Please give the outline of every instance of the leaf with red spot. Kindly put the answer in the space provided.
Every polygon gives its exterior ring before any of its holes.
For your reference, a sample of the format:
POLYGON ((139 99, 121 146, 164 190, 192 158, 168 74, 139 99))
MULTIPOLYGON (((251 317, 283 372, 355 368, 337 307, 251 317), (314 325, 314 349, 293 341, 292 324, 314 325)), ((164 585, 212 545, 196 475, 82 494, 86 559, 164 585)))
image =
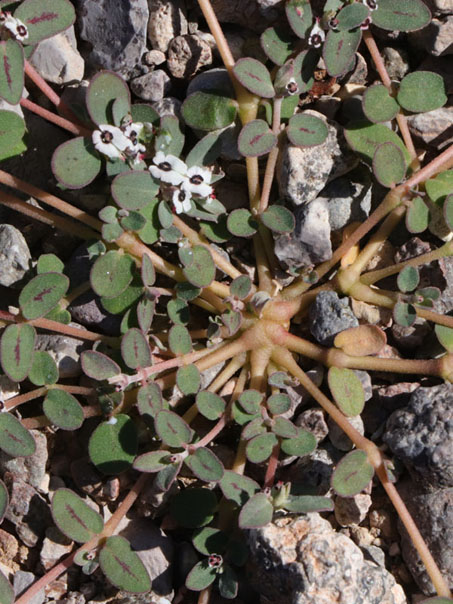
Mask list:
POLYGON ((143 563, 137 553, 132 550, 130 544, 124 537, 118 536, 114 536, 108 538, 99 556, 100 567, 110 582, 116 587, 127 592, 138 593, 148 592, 151 588, 151 580, 143 563))
POLYGON ((240 153, 246 157, 257 157, 268 153, 277 143, 277 137, 270 129, 268 125, 264 120, 258 119, 249 122, 243 127, 239 135, 238 142, 238 148, 240 153))
POLYGON ((217 482, 222 479, 224 473, 224 469, 223 465, 216 455, 209 449, 204 447, 200 447, 191 455, 184 460, 184 462, 190 469, 196 477, 205 482, 217 482))
POLYGON ((0 360, 3 371, 7 374, 9 378, 15 382, 20 382, 27 377, 32 365, 34 353, 34 347, 36 336, 35 329, 30 325, 25 323, 16 325, 14 324, 8 326, 3 333, 0 343, 0 360))
POLYGON ((361 40, 362 33, 360 29, 356 29, 351 31, 338 31, 330 30, 327 34, 325 42, 323 46, 323 56, 328 74, 333 77, 341 76, 353 67, 353 62, 355 54, 361 40))
POLYGON ((238 60, 233 68, 234 74, 241 84, 251 92, 261 97, 267 98, 271 98, 275 96, 275 91, 272 83, 271 76, 267 68, 259 61, 250 57, 246 57, 238 60))
POLYGON ((131 256, 119 252, 115 250, 111 250, 99 257, 94 264, 91 270, 90 278, 92 287, 95 293, 106 298, 113 298, 118 296, 124 292, 132 280, 135 263, 131 256))
POLYGON ((84 543, 88 541, 95 535, 99 534, 103 530, 104 524, 101 516, 94 510, 81 498, 70 490, 65 488, 62 488, 55 491, 52 500, 51 509, 53 518, 55 523, 62 533, 72 540, 80 543, 84 543))
POLYGON ((146 336, 137 328, 131 328, 123 335, 121 342, 121 354, 123 359, 127 366, 133 369, 148 367, 151 363, 151 350, 146 336))
POLYGON ((21 99, 24 83, 24 54, 23 49, 20 43, 13 39, 0 42, 0 97, 10 104, 17 104, 21 99))
POLYGON ((309 0, 289 0, 286 4, 285 9, 287 18, 291 28, 298 37, 303 39, 307 37, 308 32, 312 25, 313 19, 312 11, 309 0))
POLYGON ((398 0, 398 3, 393 0, 379 0, 378 7, 372 14, 373 24, 386 30, 395 31, 397 30, 407 32, 419 30, 429 24, 431 18, 431 14, 425 3, 421 0, 398 0))
POLYGON ((58 33, 63 31, 70 27, 75 21, 75 11, 73 5, 67 0, 24 0, 14 13, 14 17, 21 20, 28 29, 28 35, 23 42, 27 45, 33 45, 44 39, 51 37, 58 33))
POLYGON ((299 113, 291 117, 288 125, 287 132, 288 137, 291 143, 296 146, 307 147, 322 144, 326 139, 328 135, 328 129, 326 123, 321 119, 306 113, 299 113))
POLYGON ((61 299, 66 293, 69 287, 69 279, 64 274, 53 272, 39 274, 26 284, 19 297, 19 304, 22 315, 28 320, 32 320, 44 316, 56 307, 61 299))
POLYGON ((0 413, 0 449, 12 457, 26 457, 32 455, 35 451, 36 447, 34 439, 30 433, 13 414, 5 413, 0 413))

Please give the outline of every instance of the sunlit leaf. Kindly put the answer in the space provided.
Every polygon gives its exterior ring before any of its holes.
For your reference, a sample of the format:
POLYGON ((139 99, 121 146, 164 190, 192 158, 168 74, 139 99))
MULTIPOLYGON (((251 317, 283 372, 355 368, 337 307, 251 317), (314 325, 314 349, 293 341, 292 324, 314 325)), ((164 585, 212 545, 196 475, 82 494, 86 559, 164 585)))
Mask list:
POLYGON ((35 329, 30 325, 26 323, 20 324, 12 324, 6 327, 2 335, 0 343, 0 359, 2 368, 9 378, 15 382, 20 382, 27 377, 33 362, 34 348, 36 337, 35 329))
POLYGON ((248 209, 236 209, 229 213, 227 221, 227 229, 234 235, 240 237, 250 237, 255 234, 259 226, 257 221, 252 216, 248 209))
POLYGON ((100 381, 108 379, 121 373, 120 367, 111 359, 106 355, 97 351, 89 350, 81 352, 81 363, 82 369, 87 376, 100 381))
POLYGON ((406 166, 410 164, 410 156, 402 141, 397 134, 382 124, 373 124, 365 120, 358 120, 347 125, 344 130, 345 136, 348 143, 360 156, 364 160, 368 163, 372 162, 376 150, 379 145, 383 143, 391 142, 401 149, 405 158, 406 166))
POLYGON ((417 316, 416 311, 413 305, 408 303, 399 301, 395 305, 393 311, 393 317, 397 324, 403 327, 411 327, 415 323, 417 316))
POLYGON ((156 431, 162 441, 167 445, 174 448, 181 448, 187 445, 191 441, 193 432, 187 423, 177 414, 172 411, 166 410, 162 410, 155 416, 155 425, 156 431))
POLYGON ((411 233, 415 234, 423 232, 427 229, 429 221, 429 209, 428 207, 421 197, 417 196, 413 198, 411 203, 406 212, 405 219, 407 230, 411 233))
POLYGON ((328 74, 332 77, 339 77, 351 69, 354 57, 361 40, 361 30, 357 29, 350 31, 335 31, 331 29, 328 32, 323 47, 323 56, 328 74))
POLYGON ((151 587, 151 581, 144 565, 137 553, 133 551, 128 541, 124 537, 118 536, 108 537, 99 555, 99 563, 103 572, 111 583, 119 589, 133 593, 144 593, 150 591, 151 587))
POLYGON ((56 307, 60 300, 66 293, 69 287, 69 279, 60 273, 47 273, 38 275, 29 281, 22 290, 19 296, 19 303, 22 314, 25 318, 30 320, 45 316, 49 312, 56 307))
POLYGON ((17 41, 13 39, 0 42, 0 96, 8 103, 13 105, 18 103, 22 95, 24 80, 24 55, 22 45, 17 41))
POLYGON ((406 32, 418 30, 428 25, 431 19, 431 13, 425 4, 420 0, 400 0, 396 3, 392 0, 379 0, 377 10, 373 11, 372 16, 374 25, 383 29, 393 31, 401 31, 406 32))
POLYGON ((201 382, 201 378, 200 373, 198 369, 195 365, 189 365, 178 368, 176 376, 176 384, 180 389, 183 394, 187 396, 196 394, 200 388, 201 382))
POLYGON ((388 89, 382 84, 377 84, 367 88, 363 95, 362 105, 363 111, 367 119, 376 123, 389 121, 395 118, 399 110, 399 106, 397 102, 389 93, 388 89))
POLYGON ((104 529, 104 524, 101 516, 81 498, 69 489, 61 488, 55 491, 52 498, 51 511, 55 523, 62 533, 70 539, 80 543, 88 542, 93 536, 99 534, 104 529))
POLYGON ((365 4, 359 3, 345 5, 338 13, 336 16, 337 24, 337 29, 340 31, 345 31, 357 28, 366 20, 369 15, 369 9, 365 4))
POLYGON ((59 375, 56 363, 53 357, 46 351, 37 350, 34 354, 31 368, 28 375, 28 378, 34 385, 38 386, 51 385, 57 382, 59 375))
POLYGON ((267 400, 267 405, 268 409, 272 414, 277 415, 285 413, 291 408, 291 401, 290 397, 286 394, 282 393, 277 393, 270 396, 267 400))
POLYGON ((219 484, 220 487, 225 498, 235 502, 238 506, 243 506, 247 501, 251 497, 261 489, 257 482, 246 476, 242 475, 230 470, 225 470, 224 474, 219 484))
POLYGON ((219 419, 225 411, 226 405, 225 401, 217 394, 207 391, 202 391, 197 394, 196 400, 196 404, 199 411, 203 416, 212 421, 219 419))
POLYGON ((0 160, 6 159, 13 156, 18 155, 26 150, 26 146, 23 140, 25 132, 25 120, 14 112, 5 110, 0 110, 0 160))
POLYGON ((304 113, 299 113, 290 118, 287 130, 288 137, 291 143, 296 146, 308 147, 322 144, 326 139, 328 135, 328 129, 326 123, 318 117, 304 113))
POLYGON ((89 455, 92 462, 98 470, 105 474, 117 474, 126 470, 131 466, 137 453, 138 445, 138 437, 135 425, 131 418, 123 414, 119 414, 114 417, 115 422, 107 421, 100 424, 91 435, 88 448, 89 455))
POLYGON ((76 430, 82 425, 84 418, 83 408, 74 396, 68 392, 58 389, 50 389, 47 394, 43 402, 43 411, 47 418, 55 425, 61 429, 66 430, 76 430))
POLYGON ((135 328, 131 328, 123 336, 121 340, 121 355, 126 365, 132 369, 135 369, 147 367, 151 364, 151 351, 148 340, 140 330, 135 328))
POLYGON ((240 133, 238 140, 238 148, 240 153, 246 157, 256 157, 267 154, 277 143, 277 137, 270 129, 268 125, 264 120, 256 119, 257 120, 252 120, 245 124, 240 133))
POLYGON ((313 21, 312 11, 309 0, 289 0, 285 5, 286 15, 291 28, 298 37, 303 39, 307 37, 308 32, 312 25, 313 21))
POLYGON ((281 440, 281 448, 283 452, 290 456, 295 455, 301 457, 309 454, 316 449, 317 442, 315 436, 310 432, 300 428, 298 435, 294 438, 281 440))
POLYGON ((128 210, 137 210, 143 208, 149 203, 153 201, 159 190, 159 186, 158 182, 154 181, 149 172, 150 171, 134 171, 136 170, 122 173, 115 177, 111 186, 111 194, 116 203, 122 208, 128 210))
POLYGON ((42 40, 50 37, 69 28, 74 22, 76 17, 73 5, 67 0, 24 0, 14 12, 14 17, 21 20, 26 26, 28 30, 28 37, 23 41, 28 45, 32 45, 42 40))
POLYGON ((398 103, 405 109, 412 112, 428 112, 442 107, 447 101, 447 97, 445 93, 445 85, 442 76, 436 73, 425 71, 416 71, 404 77, 400 84, 397 96, 398 103))
POLYGON ((293 513, 304 514, 315 512, 322 512, 333 511, 334 507, 334 503, 333 500, 327 497, 315 496, 294 496, 290 495, 283 506, 286 510, 293 513))
POLYGON ((215 91, 198 91, 188 96, 184 102, 182 108, 182 114, 186 123, 193 128, 201 130, 216 130, 227 126, 234 122, 237 112, 237 104, 233 99, 215 91))
POLYGON ((261 463, 268 459, 272 453, 273 447, 278 443, 276 436, 272 433, 264 433, 256 436, 247 442, 246 451, 247 458, 253 463, 261 463))
POLYGON ((214 582, 217 575, 217 569, 210 567, 207 560, 202 560, 193 567, 187 576, 185 582, 185 587, 193 591, 201 591, 205 589, 214 582))
MULTIPOLYGON (((4 482, 0 480, 0 524, 2 522, 8 507, 9 500, 9 496, 8 491, 4 482)), ((2 602, 1 597, 0 598, 0 602, 2 602)), ((1 587, 0 589, 0 594, 1 592, 1 587)))
POLYGON ((183 271, 184 275, 189 282, 196 287, 206 287, 211 284, 215 277, 215 265, 211 255, 208 249, 200 245, 192 247, 192 259, 189 265, 184 267, 183 271))
POLYGON ((271 61, 278 65, 283 65, 291 55, 293 51, 294 40, 286 28, 282 27, 268 27, 261 35, 260 39, 262 49, 271 61))
POLYGON ((293 213, 285 207, 280 205, 275 204, 270 206, 262 213, 260 217, 263 224, 272 231, 278 233, 289 233, 293 231, 295 227, 295 219, 293 213))
POLYGON ((218 482, 222 478, 224 471, 223 465, 215 454, 209 449, 205 447, 198 447, 195 452, 184 460, 184 462, 190 469, 196 477, 205 482, 218 482))
POLYGON ((362 491, 368 485, 374 474, 373 466, 369 463, 366 453, 360 450, 354 450, 346 455, 337 465, 332 476, 332 487, 338 495, 345 497, 352 497, 362 491))
POLYGON ((437 324, 435 327, 435 333, 440 343, 449 353, 453 353, 453 329, 442 325, 437 324))
POLYGON ((234 74, 241 84, 251 92, 261 97, 268 98, 274 97, 275 93, 270 74, 266 67, 259 60, 248 57, 245 57, 238 60, 234 66, 233 69, 234 74))
POLYGON ((150 416, 151 418, 155 418, 158 412, 167 407, 164 403, 161 390, 158 384, 151 382, 139 388, 137 395, 137 404, 139 412, 143 416, 150 416))
POLYGON ((257 493, 250 498, 241 510, 238 521, 240 527, 244 529, 259 528, 271 522, 273 513, 273 507, 268 497, 263 493, 257 493))
POLYGON ((410 292, 416 289, 419 283, 420 279, 419 273, 417 268, 409 265, 403 268, 398 275, 397 280, 397 284, 400 291, 404 293, 410 292))
POLYGON ((92 143, 89 139, 82 137, 76 137, 61 144, 55 151, 52 157, 51 163, 52 171, 59 182, 66 187, 72 189, 79 189, 84 187, 93 181, 98 174, 101 168, 102 162, 92 143))
POLYGON ((0 604, 13 604, 15 597, 15 593, 13 588, 3 573, 0 570, 0 604))
POLYGON ((131 282, 135 265, 133 258, 126 254, 121 253, 115 250, 110 250, 105 254, 97 258, 91 270, 90 276, 90 280, 92 288, 99 296, 103 296, 107 298, 113 298, 123 293, 131 282))
POLYGON ((105 70, 97 73, 91 81, 86 94, 86 104, 89 115, 93 122, 98 125, 110 124, 113 123, 112 105, 114 101, 120 98, 130 107, 130 93, 127 85, 123 79, 114 72, 105 70))
POLYGON ((343 413, 348 416, 355 416, 360 414, 364 408, 365 400, 365 393, 361 381, 352 370, 345 368, 330 367, 328 374, 328 384, 333 397, 336 403, 343 413))
POLYGON ((183 355, 189 353, 192 349, 192 341, 189 332, 185 326, 181 325, 174 325, 170 330, 168 336, 168 343, 171 351, 176 355, 183 355))
POLYGON ((26 457, 32 455, 35 451, 36 447, 34 438, 15 416, 9 413, 4 412, 0 414, 0 449, 12 457, 26 457))
POLYGON ((141 472, 151 473, 155 473, 167 467, 172 460, 173 455, 167 450, 160 450, 156 451, 152 451, 141 455, 136 458, 133 464, 133 468, 141 472))

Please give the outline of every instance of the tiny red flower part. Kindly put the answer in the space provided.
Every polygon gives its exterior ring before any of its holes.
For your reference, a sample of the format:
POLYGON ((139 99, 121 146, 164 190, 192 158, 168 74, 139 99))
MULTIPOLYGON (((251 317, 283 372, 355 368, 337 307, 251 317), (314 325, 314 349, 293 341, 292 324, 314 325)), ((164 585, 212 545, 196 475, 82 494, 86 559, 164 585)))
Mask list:
POLYGON ((310 33, 308 40, 308 44, 315 48, 319 48, 325 40, 325 33, 319 25, 319 19, 317 19, 310 33))
POLYGON ((21 20, 14 17, 8 12, 1 12, 0 17, 0 24, 10 32, 14 38, 20 41, 24 41, 28 36, 28 30, 25 24, 21 20))
POLYGON ((286 90, 290 96, 298 93, 299 89, 299 87, 295 79, 293 78, 292 77, 286 85, 286 90))
POLYGON ((372 21, 371 17, 367 17, 362 23, 360 26, 360 29, 363 30, 367 30, 369 27, 372 21))
POLYGON ((223 563, 223 559, 221 555, 217 554, 211 554, 208 559, 208 564, 210 568, 219 568, 221 567, 223 563))
POLYGON ((177 157, 170 154, 166 155, 161 151, 158 151, 153 159, 153 165, 148 168, 153 177, 164 182, 177 186, 182 183, 186 175, 187 167, 185 163, 177 157))
POLYGON ((213 193, 212 187, 210 184, 212 176, 210 171, 204 168, 196 166, 193 166, 188 169, 185 177, 182 183, 182 188, 190 193, 198 195, 201 197, 208 197, 213 193))

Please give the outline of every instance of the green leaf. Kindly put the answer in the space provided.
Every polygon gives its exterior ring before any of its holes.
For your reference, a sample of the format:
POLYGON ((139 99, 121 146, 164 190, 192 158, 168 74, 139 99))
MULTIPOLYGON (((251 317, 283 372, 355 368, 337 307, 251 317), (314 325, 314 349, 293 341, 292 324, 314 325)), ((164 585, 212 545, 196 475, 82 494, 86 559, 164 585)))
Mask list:
POLYGON ((286 394, 282 393, 277 393, 270 396, 267 400, 267 406, 270 413, 274 415, 277 415, 285 413, 291 408, 291 401, 290 397, 286 394))
POLYGON ((416 267, 410 266, 405 266, 399 273, 397 278, 397 282, 398 288, 401 292, 405 293, 410 292, 414 290, 418 287, 420 279, 418 271, 416 267))
POLYGON ((151 587, 151 581, 144 565, 137 553, 132 550, 130 544, 124 537, 118 536, 107 537, 104 547, 101 550, 99 556, 99 563, 103 572, 111 583, 119 589, 133 593, 144 593, 150 591, 151 587))
POLYGON ((260 119, 256 119, 248 122, 242 129, 239 135, 238 142, 238 148, 240 153, 246 157, 258 157, 267 154, 277 143, 277 137, 271 130, 266 122, 260 119))
POLYGON ((64 263, 54 254, 50 253, 48 254, 43 254, 39 257, 36 268, 38 274, 50 272, 58 272, 62 273, 64 269, 64 263))
POLYGON ((137 399, 138 410, 142 416, 149 416, 154 419, 159 412, 164 408, 164 404, 161 389, 158 384, 152 382, 143 386, 138 390, 137 399))
POLYGON ((58 370, 56 363, 52 356, 48 352, 37 350, 34 354, 32 366, 29 372, 28 378, 34 385, 38 386, 51 385, 56 383, 59 377, 58 370))
POLYGON ((360 450, 354 450, 347 454, 337 465, 332 476, 332 487, 339 496, 346 497, 352 497, 362 491, 370 482, 374 474, 373 466, 369 462, 366 453, 360 450))
POLYGON ((229 213, 227 221, 227 229, 234 235, 240 237, 250 237, 254 235, 258 229, 259 226, 257 221, 253 218, 251 213, 246 209, 236 209, 229 213))
POLYGON ((201 382, 201 378, 200 373, 198 369, 195 365, 189 365, 178 368, 176 376, 176 383, 179 388, 183 394, 187 396, 196 394, 200 388, 201 382))
POLYGON ((427 599, 426 599, 420 602, 420 604, 452 604, 453 600, 452 598, 440 597, 435 597, 427 599))
POLYGON ((154 125, 158 124, 160 118, 159 114, 155 111, 151 105, 144 103, 137 103, 132 105, 130 110, 133 122, 137 122, 142 123, 148 122, 154 125))
POLYGON ((262 213, 260 217, 263 224, 272 231, 280 234, 283 233, 289 233, 293 231, 295 227, 295 219, 293 213, 285 207, 280 205, 271 205, 266 211, 262 213))
POLYGON ((97 351, 89 350, 81 352, 81 364, 83 372, 89 377, 99 381, 103 381, 120 374, 121 370, 117 363, 115 362, 106 355, 97 351))
POLYGON ((247 500, 260 490, 260 486, 257 482, 246 476, 237 473, 231 470, 225 470, 219 485, 225 498, 229 500, 234 501, 237 505, 242 506, 247 502, 247 500))
POLYGON ((352 31, 339 31, 329 30, 327 34, 323 47, 323 56, 328 74, 332 77, 338 77, 344 74, 352 68, 352 63, 361 40, 361 30, 357 29, 352 31))
POLYGON ((365 393, 361 381, 352 370, 345 368, 330 367, 328 374, 328 384, 333 397, 337 405, 346 416, 358 416, 362 411, 365 404, 365 393))
MULTIPOLYGON (((9 501, 9 496, 8 491, 4 482, 0 480, 0 525, 3 520, 8 507, 9 501)), ((2 602, 1 598, 1 594, 0 597, 0 602, 2 602)), ((1 587, 0 589, 0 594, 1 592, 1 587)))
POLYGON ((309 0, 289 0, 285 6, 286 16, 291 28, 298 37, 304 39, 307 37, 308 32, 312 25, 313 21, 312 11, 309 0))
POLYGON ((350 4, 341 9, 336 16, 337 22, 337 29, 340 31, 345 31, 357 28, 368 18, 370 10, 366 5, 359 3, 353 3, 355 4, 350 4))
POLYGON ((405 327, 411 327, 415 323, 417 316, 416 311, 413 305, 411 304, 399 301, 395 305, 393 309, 393 315, 394 319, 398 325, 405 327))
POLYGON ((225 411, 226 405, 225 401, 217 394, 207 391, 202 391, 197 394, 196 403, 198 410, 203 416, 212 421, 219 419, 225 411))
POLYGON ((303 429, 299 429, 299 433, 297 437, 289 439, 282 440, 281 444, 281 448, 284 453, 291 456, 295 455, 301 457, 309 454, 316 449, 317 442, 315 436, 310 432, 303 429))
POLYGON ((136 210, 141 209, 153 201, 159 190, 159 184, 155 182, 148 171, 128 171, 118 175, 114 179, 111 186, 111 194, 116 203, 122 208, 128 210, 136 210))
POLYGON ((83 408, 74 396, 64 390, 56 389, 52 389, 48 391, 43 403, 43 409, 44 413, 51 423, 64 430, 76 430, 82 425, 84 418, 83 408))
POLYGON ((137 430, 134 423, 131 418, 123 414, 118 414, 112 418, 116 423, 109 423, 112 421, 103 422, 95 429, 90 438, 88 448, 89 455, 92 462, 101 473, 108 474, 118 474, 128 469, 132 464, 137 453, 138 445, 138 437, 137 430))
POLYGON ((273 433, 282 438, 294 438, 298 436, 298 427, 293 424, 289 419, 282 417, 277 416, 273 421, 272 430, 273 433))
POLYGON ((269 98, 273 98, 275 93, 270 74, 266 67, 259 61, 250 57, 246 57, 238 60, 234 66, 233 69, 234 74, 238 80, 246 89, 260 97, 269 98))
POLYGON ((168 465, 157 473, 153 485, 157 492, 164 493, 168 491, 171 487, 175 480, 178 475, 181 468, 182 463, 179 459, 177 462, 168 465))
POLYGON ((60 145, 53 154, 51 162, 52 172, 60 183, 67 188, 74 189, 80 189, 91 183, 97 176, 101 168, 102 162, 92 143, 89 139, 82 137, 76 137, 60 145))
POLYGON ((253 463, 261 463, 267 460, 272 453, 273 448, 277 443, 278 441, 276 437, 273 433, 266 433, 255 436, 247 443, 246 450, 246 455, 249 461, 253 463))
POLYGON ((94 510, 81 498, 69 489, 61 488, 55 491, 52 498, 51 508, 53 519, 60 531, 70 539, 77 542, 82 543, 88 542, 94 535, 100 534, 104 527, 103 518, 94 510))
POLYGON ((447 97, 445 93, 445 87, 443 79, 439 74, 426 71, 417 71, 406 76, 401 80, 397 96, 398 102, 405 110, 418 113, 427 112, 440 108, 447 102, 447 97))
POLYGON ((192 247, 192 259, 189 265, 186 265, 183 270, 184 276, 193 286, 201 288, 206 287, 214 280, 216 268, 214 262, 208 249, 200 245, 192 247))
POLYGON ((26 146, 22 140, 25 133, 25 120, 14 112, 5 110, 0 110, 0 160, 3 160, 21 153, 26 150, 26 146))
POLYGON ((91 119, 97 125, 113 124, 113 115, 112 110, 113 102, 120 98, 130 109, 130 93, 127 85, 123 79, 114 72, 105 70, 97 73, 91 81, 86 94, 86 106, 91 119))
MULTIPOLYGON (((294 69, 295 79, 298 85, 298 93, 299 95, 310 90, 314 83, 314 74, 319 58, 318 52, 314 49, 308 49, 298 54, 294 60, 294 69)), ((298 99, 298 95, 293 95, 295 96, 284 99, 282 106, 282 119, 284 114, 283 112, 285 103, 289 101, 289 99, 298 99)), ((291 117, 295 111, 293 110, 287 117, 291 117)))
POLYGON ((16 417, 9 413, 4 412, 0 414, 0 449, 12 457, 27 457, 33 454, 36 449, 35 441, 33 437, 30 433, 21 423, 16 417))
POLYGON ((239 525, 242 529, 246 529, 259 528, 271 522, 273 514, 273 507, 267 496, 263 493, 257 493, 250 498, 241 510, 238 521, 239 525))
POLYGON ((386 30, 408 32, 418 30, 428 25, 431 20, 431 13, 425 4, 420 0, 399 0, 396 4, 394 0, 379 0, 378 7, 372 14, 373 24, 376 26, 386 30))
POLYGON ((246 275, 240 275, 231 282, 230 287, 230 291, 231 295, 241 300, 243 300, 247 298, 251 291, 252 283, 250 278, 246 275))
POLYGON ((22 290, 19 296, 19 303, 22 315, 29 320, 37 319, 44 316, 54 308, 55 308, 61 299, 66 293, 69 287, 69 279, 60 273, 48 273, 39 275, 29 281, 22 290))
POLYGON ((254 389, 250 389, 242 392, 238 399, 238 402, 247 413, 252 414, 258 413, 260 410, 261 403, 263 399, 263 394, 258 391, 254 389))
POLYGON ((148 253, 144 253, 142 257, 141 274, 142 281, 144 286, 148 288, 154 286, 156 276, 154 267, 151 259, 148 253))
POLYGON ((215 454, 209 449, 204 447, 200 447, 195 450, 195 452, 184 460, 184 462, 190 469, 196 477, 205 482, 218 482, 222 478, 224 471, 223 465, 215 454))
POLYGON ((0 42, 0 96, 8 103, 13 105, 19 103, 22 94, 24 83, 24 55, 22 45, 17 41, 13 39, 0 42))
POLYGON ((13 588, 3 573, 0 570, 0 604, 13 604, 15 597, 15 593, 13 588))
POLYGON ((170 501, 170 510, 172 515, 181 526, 188 528, 198 528, 207 525, 212 521, 217 505, 217 499, 213 491, 206 488, 189 488, 179 493, 170 501))
POLYGON ((228 535, 224 532, 218 529, 210 527, 206 527, 195 531, 192 540, 192 542, 196 550, 202 554, 209 556, 211 554, 219 554, 223 555, 226 549, 228 541, 228 535))
POLYGON ((326 123, 318 117, 304 113, 300 113, 291 117, 287 129, 287 137, 294 146, 309 147, 321 144, 325 141, 328 135, 328 129, 326 123))
POLYGON ((425 231, 428 226, 429 220, 429 209, 421 197, 417 196, 413 198, 411 203, 406 212, 405 219, 407 229, 410 233, 417 234, 425 231))
POLYGON ((158 204, 158 215, 161 226, 166 229, 172 226, 173 220, 173 215, 168 204, 163 200, 158 204))
POLYGON ((201 591, 205 589, 214 582, 217 575, 217 569, 209 567, 208 560, 202 560, 193 567, 186 578, 185 584, 186 588, 195 591, 201 591))
POLYGON ((170 330, 168 336, 168 342, 170 350, 176 355, 183 355, 189 353, 192 349, 192 343, 191 338, 189 332, 185 326, 181 325, 174 325, 170 330))
POLYGON ((426 181, 425 186, 427 192, 431 200, 441 207, 447 196, 453 193, 453 170, 447 170, 442 172, 435 177, 426 181))
POLYGON ((151 351, 148 340, 140 330, 136 328, 131 328, 123 336, 121 340, 121 355, 126 365, 132 369, 136 369, 148 367, 152 364, 152 358, 151 351))
POLYGON ((388 188, 392 188, 404 179, 406 168, 406 163, 403 153, 399 147, 392 142, 386 142, 378 145, 375 151, 372 164, 373 172, 379 183, 388 188))
POLYGON ((14 17, 21 20, 26 26, 28 30, 28 36, 23 42, 28 45, 33 45, 44 39, 51 37, 58 33, 63 31, 70 27, 75 21, 75 11, 73 5, 67 0, 24 0, 14 12, 14 17))
POLYGON ((32 365, 33 359, 36 334, 34 327, 26 323, 20 324, 12 324, 7 326, 2 335, 0 343, 0 359, 2 368, 6 375, 14 382, 21 382, 27 377, 32 365))
POLYGON ((189 426, 178 414, 168 410, 162 410, 155 416, 155 429, 160 439, 167 445, 174 448, 183 448, 191 441, 193 433, 192 429, 189 426))
POLYGON ((123 230, 130 231, 140 231, 144 227, 146 223, 146 219, 143 215, 136 211, 130 211, 127 216, 120 218, 120 223, 123 230))
POLYGON ((140 455, 135 460, 133 464, 133 468, 141 472, 151 473, 155 473, 167 467, 171 462, 173 456, 169 452, 168 450, 157 450, 140 455))
POLYGON ((377 147, 382 143, 391 142, 402 150, 407 167, 410 162, 410 156, 402 141, 397 134, 382 124, 373 124, 365 120, 358 120, 347 125, 344 130, 345 136, 348 143, 351 147, 362 159, 368 163, 372 162, 377 147))
POLYGON ((453 230, 453 193, 446 197, 443 207, 443 213, 445 221, 448 227, 452 232, 453 230))
POLYGON ((241 437, 245 440, 249 440, 253 438, 258 435, 265 434, 267 433, 267 429, 265 425, 262 417, 260 413, 256 413, 252 415, 248 415, 249 421, 251 417, 252 418, 245 426, 242 432, 241 437))
POLYGON ((100 296, 107 298, 115 298, 124 292, 132 280, 135 264, 133 258, 127 254, 121 253, 115 250, 110 250, 105 254, 97 258, 91 270, 90 276, 90 280, 93 291, 100 296))
POLYGON ((228 331, 228 336, 233 336, 240 329, 242 322, 242 314, 240 311, 236 311, 229 309, 222 313, 221 318, 228 331))
POLYGON ((218 586, 220 595, 224 598, 232 600, 236 599, 239 587, 239 583, 236 572, 234 571, 232 567, 228 565, 224 565, 222 569, 223 572, 219 575, 218 586))
POLYGON ((155 147, 156 151, 162 151, 166 154, 171 154, 178 157, 183 149, 185 139, 180 127, 180 123, 179 118, 173 115, 164 115, 160 121, 160 127, 155 139, 155 147))
POLYGON ((334 504, 333 500, 327 497, 317 496, 296 496, 290 495, 282 507, 291 513, 304 514, 315 512, 325 512, 334 510, 334 504))
POLYGON ((216 130, 227 127, 234 122, 237 112, 237 104, 233 99, 222 94, 214 90, 208 90, 204 91, 198 91, 190 95, 184 102, 182 106, 182 115, 187 125, 198 130, 216 130))
POLYGON ((262 49, 269 59, 277 65, 282 66, 288 59, 293 52, 294 40, 287 28, 276 26, 278 27, 268 27, 261 35, 260 40, 262 49))
POLYGON ((180 282, 175 285, 175 292, 178 298, 185 301, 191 301, 198 297, 201 292, 201 288, 195 286, 188 282, 180 282))
POLYGON ((399 110, 399 106, 397 102, 389 93, 388 89, 382 84, 377 84, 367 88, 363 94, 362 107, 364 114, 369 121, 376 123, 389 121, 395 118, 399 110))
POLYGON ((112 298, 103 296, 101 299, 101 303, 104 309, 113 314, 123 314, 135 303, 139 300, 143 293, 143 288, 137 274, 135 274, 131 283, 122 293, 112 298))
POLYGON ((194 146, 186 157, 185 162, 188 167, 197 166, 206 166, 210 165, 216 161, 220 155, 222 150, 222 134, 216 131, 207 134, 194 146))
POLYGON ((437 324, 435 327, 435 333, 440 343, 449 353, 453 353, 453 329, 442 325, 437 324))

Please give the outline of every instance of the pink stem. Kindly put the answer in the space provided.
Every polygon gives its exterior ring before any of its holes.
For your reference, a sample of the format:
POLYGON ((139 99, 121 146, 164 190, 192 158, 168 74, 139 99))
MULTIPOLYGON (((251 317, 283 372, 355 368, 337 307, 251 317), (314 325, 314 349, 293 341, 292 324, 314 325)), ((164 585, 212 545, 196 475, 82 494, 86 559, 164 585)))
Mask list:
POLYGON ((63 128, 74 134, 84 136, 91 137, 92 130, 90 130, 85 127, 77 125, 70 121, 47 110, 27 99, 23 98, 20 101, 20 105, 26 109, 63 128))

